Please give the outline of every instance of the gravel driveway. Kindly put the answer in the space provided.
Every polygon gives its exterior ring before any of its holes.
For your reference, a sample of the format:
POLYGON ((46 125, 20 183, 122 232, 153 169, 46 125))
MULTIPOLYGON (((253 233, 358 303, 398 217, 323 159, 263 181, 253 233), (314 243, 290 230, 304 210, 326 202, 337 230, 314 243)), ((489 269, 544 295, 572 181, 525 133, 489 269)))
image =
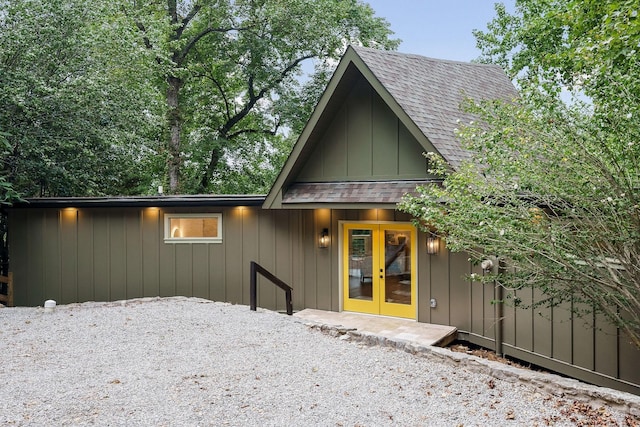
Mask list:
POLYGON ((613 425, 634 425, 638 420, 610 408, 592 408, 595 414, 527 385, 504 381, 447 364, 434 358, 416 356, 399 350, 337 339, 310 329, 298 319, 268 311, 252 312, 246 307, 193 298, 145 298, 111 303, 88 303, 59 306, 49 314, 41 308, 0 308, 0 376, 1 380, 0 425, 214 426, 371 426, 572 425, 597 416, 613 425))

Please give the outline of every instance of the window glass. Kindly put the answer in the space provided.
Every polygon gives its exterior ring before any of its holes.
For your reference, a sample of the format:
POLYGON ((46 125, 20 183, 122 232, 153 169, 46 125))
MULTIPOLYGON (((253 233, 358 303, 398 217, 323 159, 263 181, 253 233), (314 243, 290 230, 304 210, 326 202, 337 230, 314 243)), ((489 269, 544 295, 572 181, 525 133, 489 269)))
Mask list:
POLYGON ((165 214, 165 242, 222 242, 221 229, 221 214, 165 214))

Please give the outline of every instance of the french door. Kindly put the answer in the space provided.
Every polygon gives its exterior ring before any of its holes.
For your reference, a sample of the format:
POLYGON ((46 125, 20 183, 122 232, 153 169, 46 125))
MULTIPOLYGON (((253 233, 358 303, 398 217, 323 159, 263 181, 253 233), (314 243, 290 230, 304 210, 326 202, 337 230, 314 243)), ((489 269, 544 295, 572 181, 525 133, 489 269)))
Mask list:
POLYGON ((399 223, 378 224, 362 223, 346 223, 343 230, 343 253, 344 257, 343 280, 343 310, 416 319, 416 231, 412 225, 399 223))

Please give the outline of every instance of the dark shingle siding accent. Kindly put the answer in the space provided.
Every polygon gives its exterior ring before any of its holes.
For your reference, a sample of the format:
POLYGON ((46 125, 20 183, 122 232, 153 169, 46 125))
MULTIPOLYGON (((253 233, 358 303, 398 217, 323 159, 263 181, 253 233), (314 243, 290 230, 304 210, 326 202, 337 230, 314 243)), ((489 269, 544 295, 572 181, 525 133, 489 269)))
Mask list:
POLYGON ((431 183, 432 181, 413 180, 409 181, 352 182, 297 183, 289 187, 283 197, 283 204, 324 203, 339 203, 343 204, 354 203, 381 203, 385 204, 398 203, 404 194, 415 193, 417 186, 431 183))

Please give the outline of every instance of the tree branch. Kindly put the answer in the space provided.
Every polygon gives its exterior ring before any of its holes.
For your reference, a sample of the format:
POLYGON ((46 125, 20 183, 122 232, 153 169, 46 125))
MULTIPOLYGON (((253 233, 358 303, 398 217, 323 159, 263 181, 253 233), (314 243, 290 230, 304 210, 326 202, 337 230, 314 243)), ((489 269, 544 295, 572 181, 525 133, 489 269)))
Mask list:
POLYGON ((225 116, 227 120, 231 117, 230 104, 227 96, 221 85, 216 78, 206 73, 194 73, 193 76, 195 77, 204 78, 209 80, 215 85, 219 92, 219 93, 223 100, 225 107, 225 112, 226 110, 225 116))
POLYGON ((150 40, 146 34, 146 27, 140 22, 136 20, 135 23, 136 26, 140 31, 143 35, 143 41, 147 49, 152 50, 153 46, 150 40))
POLYGON ((277 131, 277 125, 274 130, 268 129, 242 129, 228 135, 228 139, 232 139, 240 135, 245 134, 256 134, 275 135, 277 131))
POLYGON ((226 136, 232 128, 247 115, 259 100, 263 98, 268 92, 274 88, 286 78, 296 66, 305 60, 315 57, 315 55, 306 55, 292 61, 279 75, 271 84, 267 85, 260 90, 256 96, 255 93, 255 89, 253 85, 254 79, 252 74, 249 78, 248 87, 249 99, 247 103, 236 115, 229 119, 222 129, 222 134, 226 136))
MULTIPOLYGON (((153 50, 153 45, 150 40, 148 36, 146 35, 147 31, 146 27, 141 22, 136 19, 133 19, 135 25, 138 29, 142 35, 143 42, 145 46, 148 50, 153 50)), ((162 62, 160 57, 156 56, 155 60, 159 65, 162 62)), ((128 16, 126 10, 123 6, 122 8, 122 12, 126 15, 128 16)))
MULTIPOLYGON (((276 134, 279 124, 276 125, 274 130, 242 129, 230 134, 231 129, 247 116, 257 102, 286 78, 292 71, 298 65, 305 60, 315 57, 317 55, 305 55, 294 60, 281 71, 277 78, 260 90, 256 96, 254 85, 254 75, 249 76, 248 87, 249 100, 241 110, 227 121, 219 130, 221 138, 231 139, 242 134, 251 133, 260 133, 272 135, 276 134)), ((201 180, 201 190, 206 190, 209 177, 215 169, 220 157, 218 150, 214 149, 211 154, 211 158, 205 172, 201 180)))
POLYGON ((184 59, 189 52, 198 41, 208 34, 216 32, 220 33, 224 33, 232 31, 239 31, 246 30, 246 27, 227 27, 225 28, 207 28, 202 31, 193 37, 184 47, 180 52, 179 55, 180 60, 184 59))
POLYGON ((203 7, 200 5, 195 5, 191 10, 186 17, 182 19, 180 27, 176 30, 177 38, 179 39, 182 35, 183 32, 186 28, 190 22, 201 9, 203 7))

